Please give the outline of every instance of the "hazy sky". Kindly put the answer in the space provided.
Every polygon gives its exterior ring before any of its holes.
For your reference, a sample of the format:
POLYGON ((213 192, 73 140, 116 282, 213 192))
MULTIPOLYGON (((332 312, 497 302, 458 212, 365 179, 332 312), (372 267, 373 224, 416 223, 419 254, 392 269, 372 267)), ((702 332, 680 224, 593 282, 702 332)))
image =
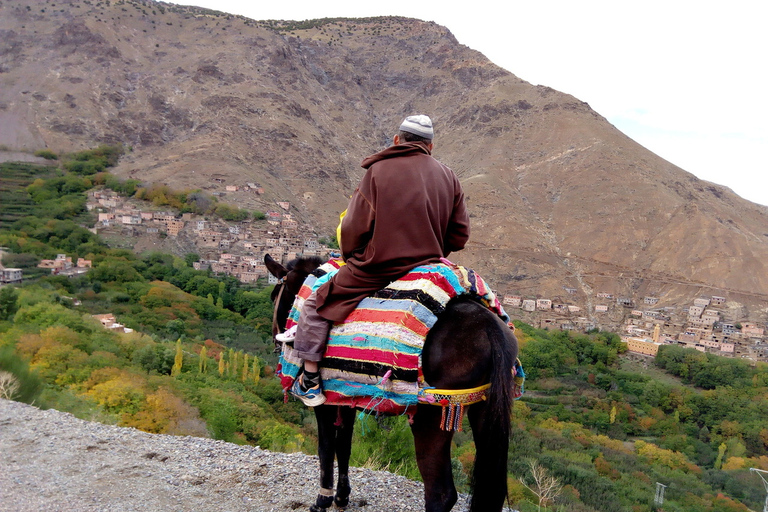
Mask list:
POLYGON ((493 62, 532 84, 545 85, 572 95, 585 102, 630 137, 662 157, 705 180, 727 186, 744 198, 768 206, 768 124, 768 3, 761 0, 732 0, 726 3, 703 0, 647 0, 632 2, 612 0, 514 0, 483 2, 372 2, 364 0, 290 0, 286 1, 220 0, 194 0, 180 3, 196 5, 258 19, 282 19, 299 20, 329 17, 406 16, 435 22, 448 28, 461 43, 481 52, 493 62))

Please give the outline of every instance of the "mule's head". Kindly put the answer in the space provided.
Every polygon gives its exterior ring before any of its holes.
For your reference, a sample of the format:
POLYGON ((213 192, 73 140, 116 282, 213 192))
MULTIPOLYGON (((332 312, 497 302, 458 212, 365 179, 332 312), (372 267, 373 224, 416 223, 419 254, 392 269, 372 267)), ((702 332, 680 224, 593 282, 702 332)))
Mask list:
POLYGON ((273 336, 284 331, 286 322, 295 298, 307 276, 324 262, 320 257, 303 257, 292 260, 284 266, 272 258, 268 253, 264 258, 265 265, 270 273, 279 280, 272 292, 271 296, 274 306, 272 329, 273 336))

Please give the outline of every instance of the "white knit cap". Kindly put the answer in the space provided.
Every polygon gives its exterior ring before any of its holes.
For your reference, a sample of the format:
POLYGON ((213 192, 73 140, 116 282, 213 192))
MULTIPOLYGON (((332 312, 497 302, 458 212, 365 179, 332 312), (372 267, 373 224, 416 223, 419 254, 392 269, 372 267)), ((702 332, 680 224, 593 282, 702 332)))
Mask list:
POLYGON ((434 133, 431 119, 425 115, 413 115, 407 117, 401 124, 399 129, 402 131, 408 132, 430 140, 434 138, 434 133))

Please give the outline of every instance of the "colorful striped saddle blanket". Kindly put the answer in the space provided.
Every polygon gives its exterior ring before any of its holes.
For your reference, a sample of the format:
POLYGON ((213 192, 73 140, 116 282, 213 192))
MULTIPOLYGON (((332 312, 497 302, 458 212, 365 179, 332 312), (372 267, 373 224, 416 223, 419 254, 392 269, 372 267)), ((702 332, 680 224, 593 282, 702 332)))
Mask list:
MULTIPOLYGON (((382 413, 403 414, 418 403, 420 394, 426 386, 421 370, 421 354, 427 334, 451 299, 460 295, 469 295, 477 298, 506 322, 510 320, 494 294, 478 274, 467 268, 451 264, 447 262, 420 266, 363 301, 344 322, 333 324, 320 370, 327 404, 351 406, 382 413)), ((297 295, 287 322, 287 328, 298 322, 300 311, 307 297, 335 274, 343 263, 339 260, 329 260, 308 277, 297 295)), ((284 390, 289 390, 300 371, 302 362, 290 346, 284 344, 277 370, 284 390)))
MULTIPOLYGON (((363 300, 344 322, 334 324, 330 332, 327 348, 321 363, 321 375, 328 404, 352 406, 380 413, 403 414, 418 403, 420 391, 425 385, 421 369, 421 354, 427 334, 452 297, 468 294, 477 298, 506 322, 510 320, 494 294, 479 275, 469 269, 451 264, 431 264, 418 267, 374 295, 363 300)), ((288 328, 297 322, 304 300, 335 273, 343 262, 332 260, 320 267, 306 279, 295 301, 287 323, 288 328)), ((284 389, 289 389, 300 370, 302 362, 290 346, 284 344, 277 370, 284 389)))

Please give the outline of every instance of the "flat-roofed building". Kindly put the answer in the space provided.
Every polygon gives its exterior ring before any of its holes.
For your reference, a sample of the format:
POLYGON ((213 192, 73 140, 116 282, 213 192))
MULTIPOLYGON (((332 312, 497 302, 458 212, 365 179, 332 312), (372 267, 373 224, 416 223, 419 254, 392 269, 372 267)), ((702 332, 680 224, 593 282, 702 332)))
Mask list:
POLYGON ((622 341, 626 342, 628 351, 654 357, 658 354, 658 350, 662 343, 653 342, 652 339, 636 337, 622 337, 622 341))
POLYGON ((742 326, 741 333, 746 336, 760 337, 764 335, 764 329, 756 324, 754 323, 743 323, 742 326))
POLYGON ((166 222, 166 226, 167 232, 169 236, 178 236, 179 232, 183 229, 185 222, 181 220, 173 220, 166 222))
POLYGON ((18 283, 22 282, 23 274, 22 269, 16 268, 6 268, 2 267, 0 270, 0 283, 8 284, 13 283, 18 283))

